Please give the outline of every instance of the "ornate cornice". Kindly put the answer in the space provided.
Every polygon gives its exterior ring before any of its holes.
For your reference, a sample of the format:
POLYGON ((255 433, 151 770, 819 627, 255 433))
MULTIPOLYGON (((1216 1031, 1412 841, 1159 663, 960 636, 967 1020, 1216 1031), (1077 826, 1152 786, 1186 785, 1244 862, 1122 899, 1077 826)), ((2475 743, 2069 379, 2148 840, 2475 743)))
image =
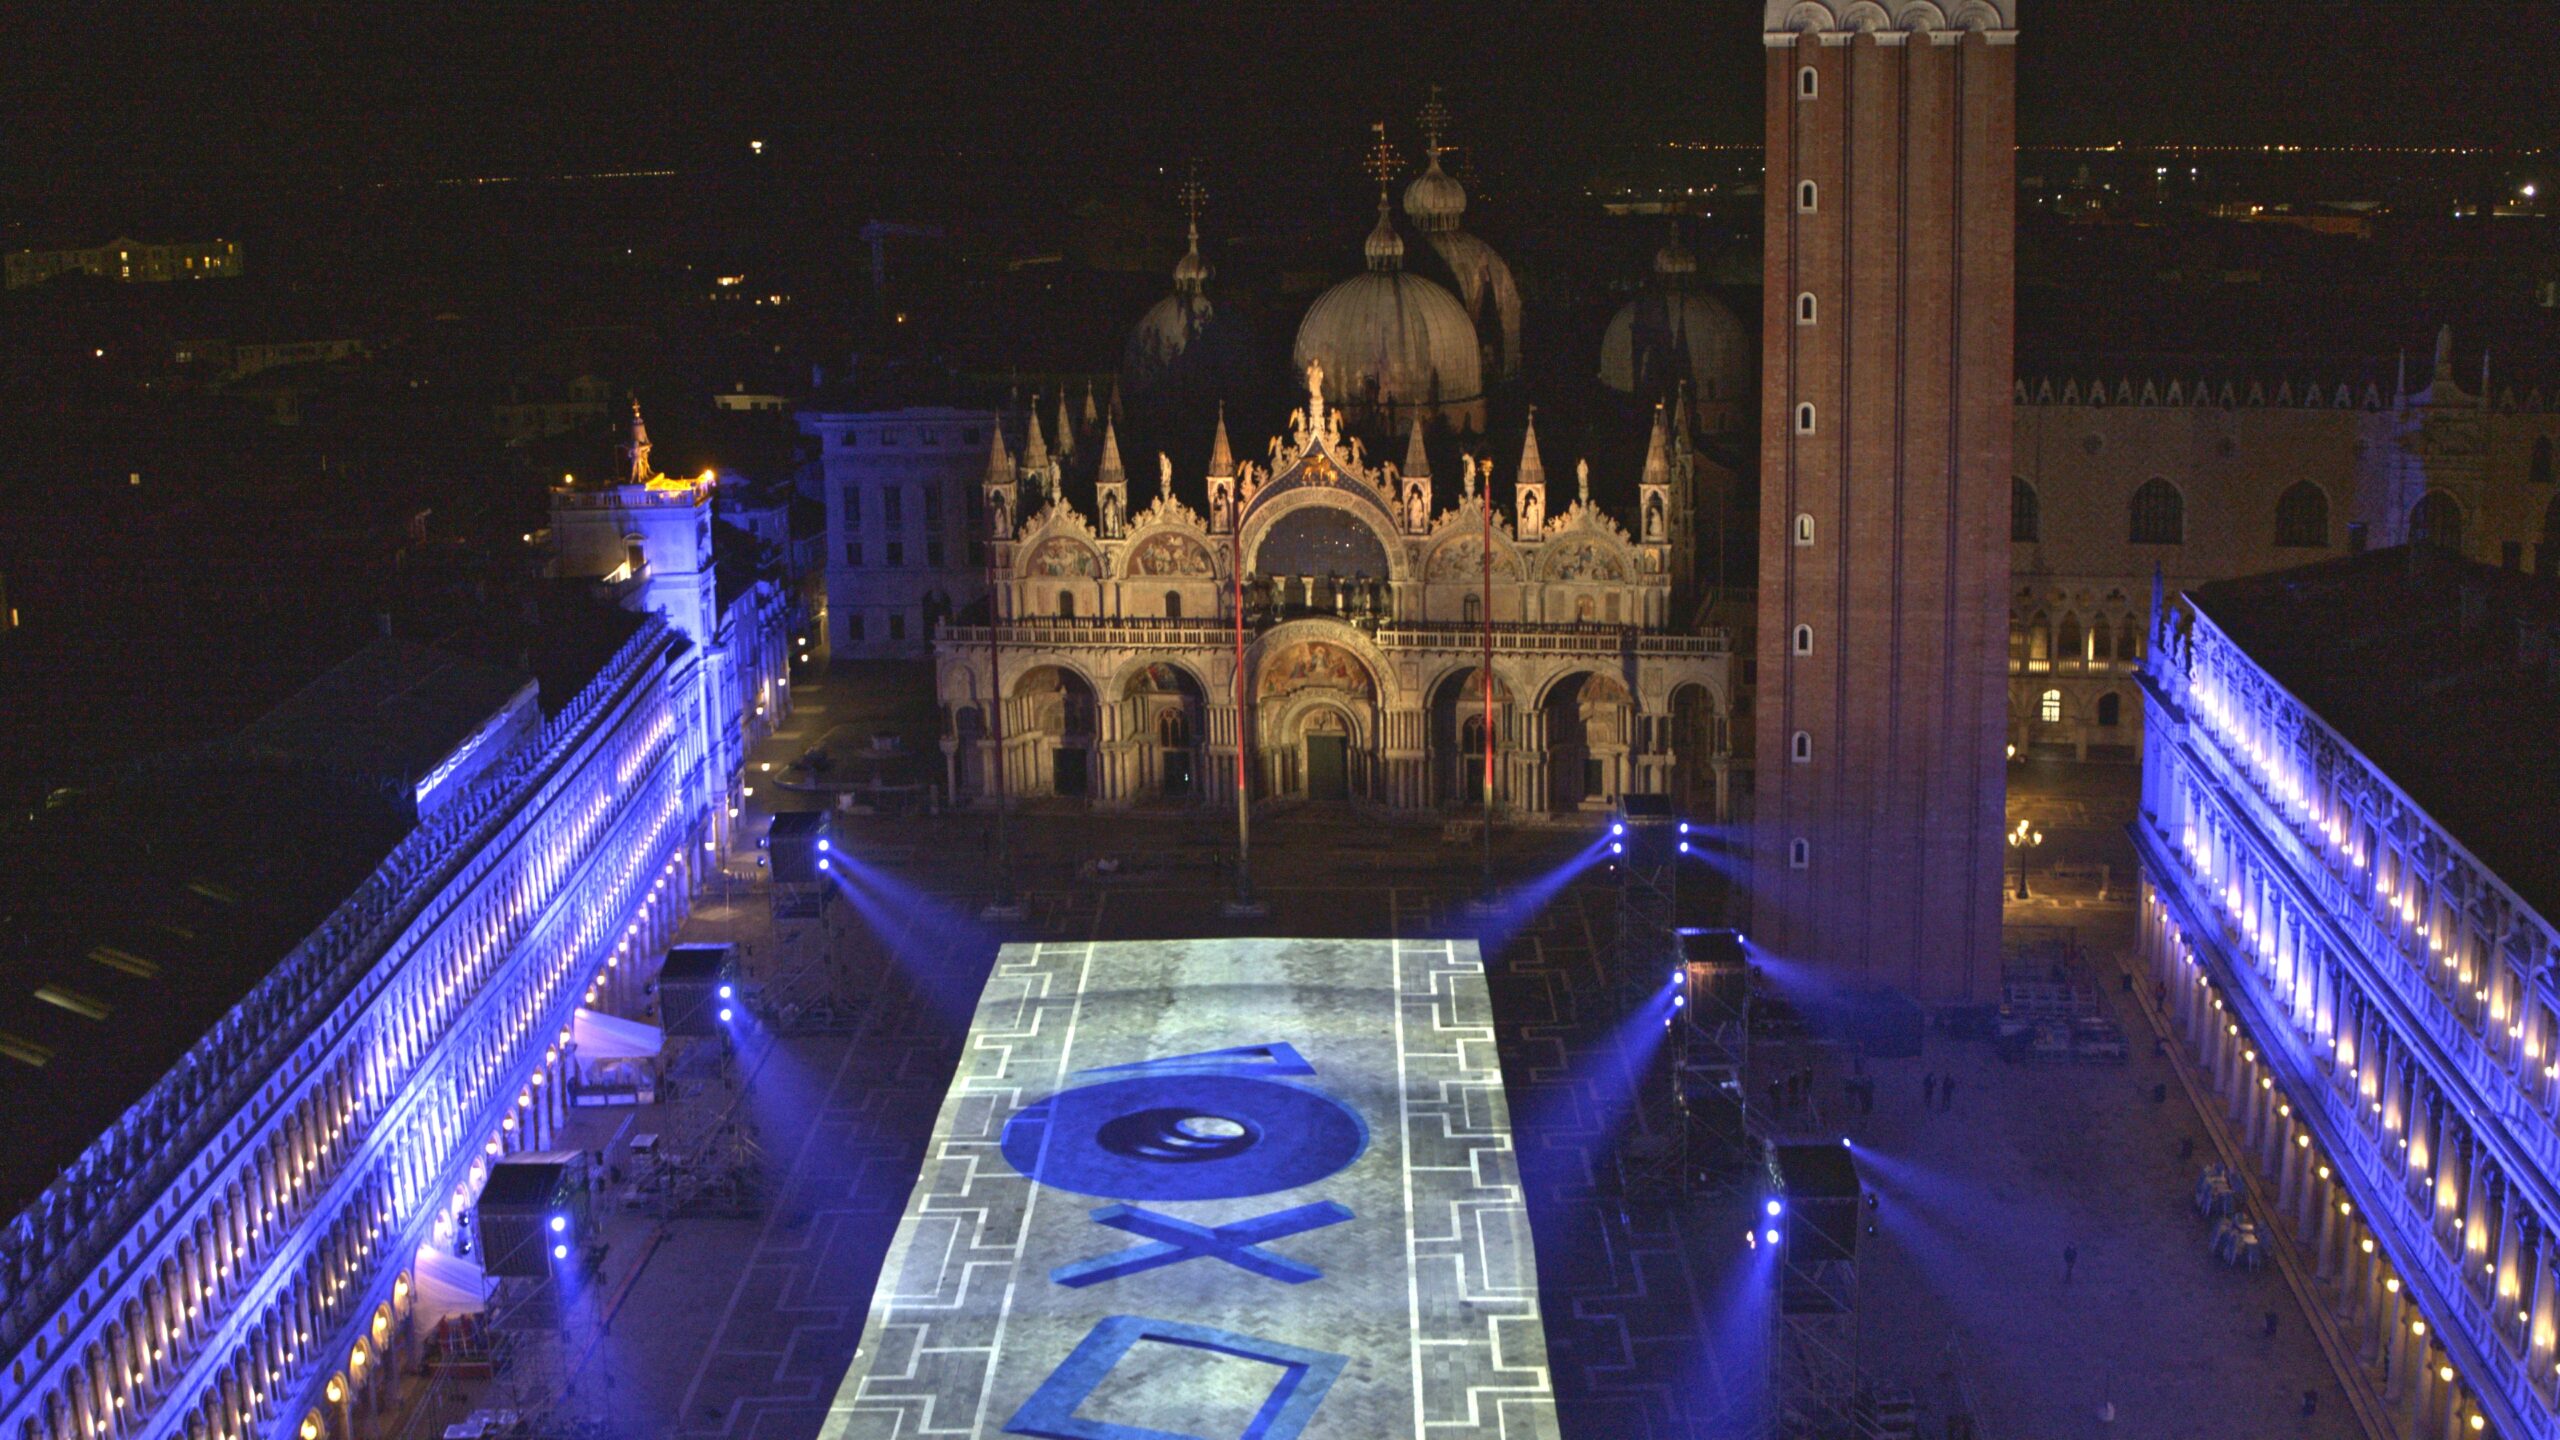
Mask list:
POLYGON ((1809 34, 1830 45, 1857 34, 1929 34, 1935 39, 1979 31, 1992 45, 2015 42, 2017 0, 1765 0, 1764 43, 1772 47, 1786 48, 1809 34))

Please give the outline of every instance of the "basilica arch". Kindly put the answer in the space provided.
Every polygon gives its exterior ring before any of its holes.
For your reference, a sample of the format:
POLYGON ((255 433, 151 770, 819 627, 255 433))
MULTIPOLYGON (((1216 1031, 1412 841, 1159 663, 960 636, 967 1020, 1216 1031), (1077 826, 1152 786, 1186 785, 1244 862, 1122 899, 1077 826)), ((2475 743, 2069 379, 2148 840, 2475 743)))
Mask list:
POLYGON ((1330 801, 1372 798, 1377 789, 1376 758, 1384 689, 1379 676, 1391 672, 1372 646, 1352 627, 1331 622, 1302 622, 1280 626, 1265 637, 1253 659, 1255 713, 1251 721, 1266 795, 1330 801))

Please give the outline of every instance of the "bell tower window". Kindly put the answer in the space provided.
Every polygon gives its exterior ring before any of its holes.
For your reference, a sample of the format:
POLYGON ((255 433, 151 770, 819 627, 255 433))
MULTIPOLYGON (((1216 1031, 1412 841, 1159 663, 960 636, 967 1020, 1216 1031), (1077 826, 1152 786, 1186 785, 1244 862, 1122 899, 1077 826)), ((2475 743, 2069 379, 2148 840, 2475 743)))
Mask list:
POLYGON ((1818 212, 1818 188, 1815 181, 1807 180, 1799 184, 1797 194, 1799 211, 1806 213, 1818 212))
POLYGON ((1797 84, 1798 99, 1809 100, 1817 97, 1819 84, 1817 70, 1811 65, 1799 68, 1797 84))

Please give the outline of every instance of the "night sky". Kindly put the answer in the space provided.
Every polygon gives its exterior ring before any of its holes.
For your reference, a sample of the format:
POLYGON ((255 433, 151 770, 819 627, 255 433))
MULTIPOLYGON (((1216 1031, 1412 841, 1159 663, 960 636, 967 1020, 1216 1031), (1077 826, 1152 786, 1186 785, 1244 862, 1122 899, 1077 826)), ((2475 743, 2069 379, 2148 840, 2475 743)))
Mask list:
MULTIPOLYGON (((1412 155, 1411 116, 1429 83, 1448 85, 1461 134, 1508 161, 1572 177, 1611 147, 1657 139, 1757 140, 1760 0, 1556 5, 914 4, 77 7, 47 0, 0 20, 12 80, 0 90, 0 185, 17 194, 131 178, 253 185, 280 177, 359 180, 498 169, 700 164, 759 137, 804 155, 867 151, 911 157, 964 148, 994 175, 1017 163, 1130 171, 1201 152, 1229 174, 1287 162, 1302 171, 1309 146, 1349 167, 1371 118, 1390 119, 1412 155)), ((2026 143, 2154 141, 2541 145, 2560 137, 2546 84, 2560 69, 2560 11, 2548 0, 2026 0, 2020 129, 2026 143)))

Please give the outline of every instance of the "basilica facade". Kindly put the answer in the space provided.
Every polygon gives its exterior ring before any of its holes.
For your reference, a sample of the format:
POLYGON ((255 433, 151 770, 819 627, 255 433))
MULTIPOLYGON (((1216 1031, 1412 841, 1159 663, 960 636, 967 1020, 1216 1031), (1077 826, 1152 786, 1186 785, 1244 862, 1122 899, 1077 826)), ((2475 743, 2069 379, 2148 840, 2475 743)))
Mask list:
POLYGON ((1159 456, 1153 501, 1134 509, 1115 431, 1106 428, 1090 513, 1059 499, 1057 462, 1042 451, 1014 459, 996 426, 983 488, 991 551, 992 624, 941 626, 935 650, 950 795, 968 804, 1045 797, 1109 807, 1232 801, 1239 778, 1256 799, 1302 799, 1413 813, 1482 804, 1489 728, 1495 805, 1521 816, 1605 810, 1624 794, 1670 794, 1685 812, 1708 818, 1725 810, 1731 675, 1723 636, 1674 633, 1672 536, 1692 465, 1680 427, 1658 412, 1632 515, 1622 522, 1589 502, 1587 468, 1577 466, 1575 494, 1552 505, 1533 421, 1500 509, 1490 460, 1468 459, 1455 504, 1437 505, 1417 418, 1401 464, 1369 457, 1310 363, 1307 399, 1260 462, 1236 460, 1222 419, 1205 474, 1206 514, 1174 497, 1172 462, 1159 456))

